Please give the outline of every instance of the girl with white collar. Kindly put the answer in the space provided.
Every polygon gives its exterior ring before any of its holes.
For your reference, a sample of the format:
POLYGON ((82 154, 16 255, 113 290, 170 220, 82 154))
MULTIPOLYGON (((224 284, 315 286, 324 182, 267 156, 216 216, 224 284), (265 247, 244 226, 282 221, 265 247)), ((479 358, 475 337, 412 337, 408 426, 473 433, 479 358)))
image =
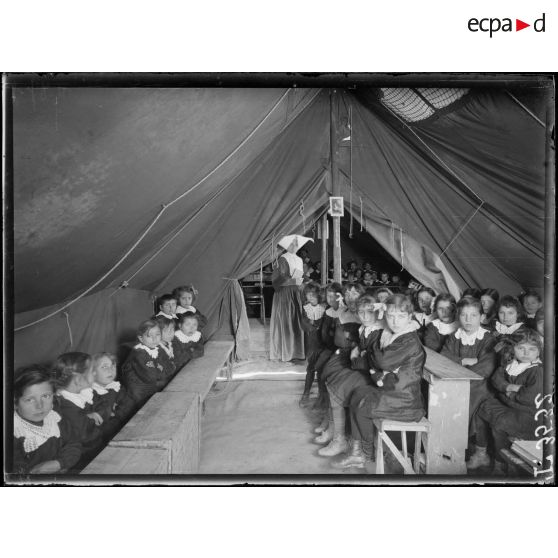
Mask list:
MULTIPOLYGON (((538 334, 534 331, 527 330, 516 338, 514 345, 514 359, 507 365, 498 367, 491 378, 491 382, 497 393, 497 398, 489 398, 479 407, 478 416, 489 425, 494 441, 494 474, 504 474, 505 470, 500 451, 510 446, 509 440, 511 436, 529 440, 535 439, 536 419, 536 396, 543 393, 543 365, 540 358, 542 348, 538 334)), ((487 447, 477 445, 476 451, 469 461, 469 469, 490 465, 487 447)))
POLYGON ((122 368, 124 384, 130 397, 133 401, 134 410, 138 409, 155 393, 163 388, 172 373, 169 369, 167 361, 160 354, 162 350, 159 346, 161 342, 161 330, 156 321, 146 320, 139 325, 137 332, 138 342, 131 351, 122 368))
POLYGON ((499 300, 496 311, 496 319, 493 324, 493 335, 497 338, 498 342, 495 349, 499 356, 499 365, 506 366, 513 358, 513 345, 517 338, 523 334, 527 329, 524 323, 524 310, 518 298, 509 295, 506 295, 499 300))
POLYGON ((172 296, 178 301, 178 305, 175 310, 177 317, 186 312, 192 312, 197 315, 199 329, 201 330, 207 325, 207 318, 195 307, 193 305, 197 298, 198 292, 196 288, 192 285, 179 286, 173 290, 172 296))
POLYGON ((457 304, 457 314, 460 327, 452 334, 447 337, 441 352, 442 355, 480 375, 483 379, 470 382, 469 423, 469 437, 476 437, 476 444, 483 446, 488 435, 485 425, 476 418, 477 410, 482 402, 491 396, 488 386, 488 380, 496 368, 497 360, 495 350, 496 339, 489 331, 481 326, 482 306, 480 300, 470 297, 464 297, 457 304))
POLYGON ((93 410, 93 373, 90 355, 82 352, 71 352, 60 355, 55 361, 51 372, 57 392, 55 404, 55 409, 62 417, 70 423, 74 433, 74 437, 80 441, 83 447, 82 458, 78 466, 85 465, 101 448, 103 444, 101 426, 103 420, 101 416, 93 410))
POLYGON ((185 312, 180 315, 179 320, 179 329, 174 333, 174 337, 172 343, 172 347, 174 355, 174 362, 176 370, 180 370, 186 363, 193 359, 198 358, 204 355, 204 340, 200 331, 198 331, 198 319, 196 314, 192 312, 185 312))
POLYGON ((125 388, 117 379, 117 365, 116 356, 110 353, 104 352, 92 355, 93 381, 93 401, 92 410, 100 415, 103 420, 101 427, 105 440, 110 440, 113 436, 130 417, 133 409, 133 403, 129 397, 125 388))
POLYGON ((437 352, 440 352, 448 335, 454 333, 460 325, 455 319, 456 309, 456 302, 453 296, 446 293, 442 293, 436 297, 434 304, 434 313, 435 319, 428 324, 424 333, 423 344, 427 347, 437 352))
POLYGON ((79 461, 81 454, 81 443, 74 435, 71 425, 53 409, 54 399, 54 388, 51 376, 47 369, 38 365, 31 365, 18 371, 14 380, 14 421, 13 462, 11 472, 19 474, 49 474, 67 472, 79 461))

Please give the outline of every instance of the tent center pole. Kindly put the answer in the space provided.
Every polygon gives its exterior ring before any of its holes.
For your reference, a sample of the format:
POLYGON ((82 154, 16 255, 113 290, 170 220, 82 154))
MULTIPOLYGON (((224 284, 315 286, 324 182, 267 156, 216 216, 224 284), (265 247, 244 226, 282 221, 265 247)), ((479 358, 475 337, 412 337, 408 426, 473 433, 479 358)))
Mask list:
MULTIPOLYGON (((330 165, 332 196, 341 196, 341 191, 339 179, 339 143, 338 120, 338 92, 334 89, 330 89, 330 165)), ((340 217, 332 216, 333 234, 333 260, 334 266, 333 281, 341 283, 341 254, 340 231, 340 217)))
POLYGON ((322 286, 325 286, 328 282, 328 241, 327 237, 328 233, 327 212, 326 211, 321 218, 321 278, 322 286))

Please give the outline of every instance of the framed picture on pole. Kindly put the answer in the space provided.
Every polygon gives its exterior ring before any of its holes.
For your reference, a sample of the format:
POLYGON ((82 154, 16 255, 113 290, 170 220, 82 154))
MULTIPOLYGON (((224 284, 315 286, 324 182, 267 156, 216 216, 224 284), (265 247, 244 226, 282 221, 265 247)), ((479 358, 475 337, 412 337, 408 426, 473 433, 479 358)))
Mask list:
POLYGON ((330 208, 329 212, 332 217, 344 217, 344 210, 343 197, 329 197, 330 204, 330 208))

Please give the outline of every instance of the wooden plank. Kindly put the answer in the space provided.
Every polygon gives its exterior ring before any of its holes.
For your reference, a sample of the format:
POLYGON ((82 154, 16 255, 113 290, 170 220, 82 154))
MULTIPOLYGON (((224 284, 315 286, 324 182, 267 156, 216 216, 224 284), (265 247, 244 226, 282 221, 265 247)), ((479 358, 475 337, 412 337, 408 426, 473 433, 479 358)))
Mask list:
MULTIPOLYGON (((424 369, 440 380, 457 380, 466 381, 483 379, 480 375, 452 361, 446 357, 424 346, 426 353, 426 361, 424 369)), ((428 375, 425 375, 425 379, 430 382, 428 375)))
POLYGON ((154 395, 109 443, 109 447, 156 448, 167 451, 168 467, 172 474, 185 474, 197 472, 199 461, 200 419, 200 403, 199 394, 182 392, 162 392, 154 395))
POLYGON ((149 448, 136 448, 114 447, 107 446, 85 469, 82 470, 81 474, 88 475, 118 475, 143 474, 147 475, 164 474, 170 473, 168 457, 168 453, 165 449, 149 448))
POLYGON ((230 341, 212 341, 206 343, 204 350, 204 356, 198 359, 195 359, 187 363, 164 389, 163 393, 168 392, 186 392, 199 393, 202 402, 205 399, 223 366, 227 364, 232 354, 234 347, 234 343, 230 341))

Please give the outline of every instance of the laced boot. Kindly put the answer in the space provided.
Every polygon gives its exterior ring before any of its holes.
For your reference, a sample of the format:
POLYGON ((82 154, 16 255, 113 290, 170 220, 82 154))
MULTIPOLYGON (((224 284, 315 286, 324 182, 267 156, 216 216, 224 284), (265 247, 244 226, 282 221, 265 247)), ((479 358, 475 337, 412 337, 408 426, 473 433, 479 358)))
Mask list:
POLYGON ((314 430, 315 433, 320 434, 327 430, 329 425, 329 418, 327 414, 326 414, 322 420, 321 424, 317 427, 314 430))
POLYGON ((318 450, 318 455, 326 457, 332 457, 346 452, 348 448, 348 443, 346 437, 343 435, 335 435, 330 443, 326 446, 318 450))
POLYGON ((366 460, 366 458, 363 452, 361 442, 360 440, 352 440, 351 449, 349 454, 340 460, 336 460, 332 462, 332 466, 339 469, 344 469, 354 467, 360 468, 364 468, 366 460))
POLYGON ((324 431, 318 436, 314 439, 314 442, 318 444, 327 444, 333 440, 334 436, 333 429, 333 425, 332 425, 328 423, 328 428, 324 431))
POLYGON ((487 453, 487 448, 485 447, 476 446, 475 451, 466 464, 468 469, 475 469, 483 467, 490 467, 490 458, 487 453))

